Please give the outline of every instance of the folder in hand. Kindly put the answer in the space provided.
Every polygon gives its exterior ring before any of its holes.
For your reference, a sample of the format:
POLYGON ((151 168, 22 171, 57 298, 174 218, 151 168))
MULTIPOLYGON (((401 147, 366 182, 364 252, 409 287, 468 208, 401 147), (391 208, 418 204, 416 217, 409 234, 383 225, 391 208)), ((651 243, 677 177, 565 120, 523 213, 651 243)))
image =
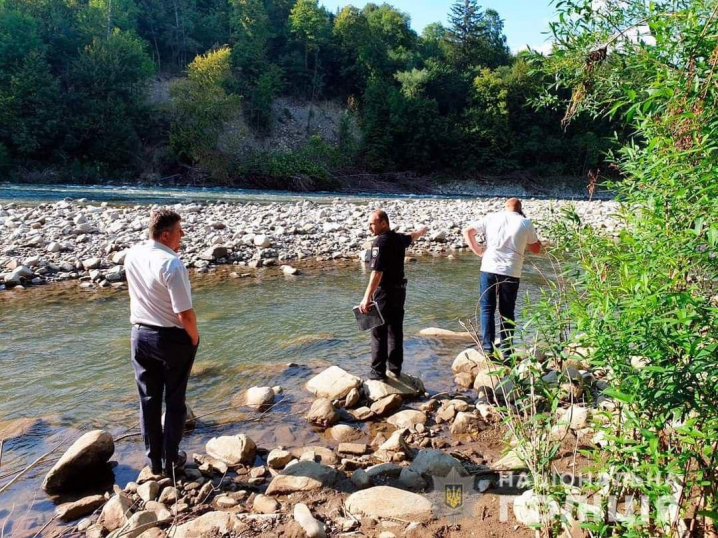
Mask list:
POLYGON ((359 330, 369 330, 384 324, 384 320, 375 302, 370 303, 368 312, 365 314, 361 312, 359 306, 355 306, 353 310, 359 330))

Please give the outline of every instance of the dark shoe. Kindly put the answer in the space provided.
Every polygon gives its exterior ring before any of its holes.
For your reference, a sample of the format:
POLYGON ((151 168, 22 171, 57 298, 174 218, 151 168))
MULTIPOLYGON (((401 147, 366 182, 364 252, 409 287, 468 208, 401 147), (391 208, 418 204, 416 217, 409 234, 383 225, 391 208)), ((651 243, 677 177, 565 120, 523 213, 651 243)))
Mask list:
POLYGON ((155 477, 161 477, 162 475, 162 462, 155 462, 150 465, 150 470, 155 477))
POLYGON ((387 378, 386 374, 378 372, 371 370, 368 376, 369 381, 370 380, 375 380, 382 381, 387 379, 387 378))
POLYGON ((398 370, 389 370, 388 373, 390 376, 396 379, 399 379, 401 376, 401 371, 400 369, 398 370))
POLYGON ((182 451, 178 451, 178 455, 174 461, 167 461, 165 467, 164 474, 171 478, 175 476, 183 469, 186 462, 187 458, 186 452, 182 451))
POLYGON ((161 476, 163 472, 163 469, 161 461, 156 461, 158 462, 153 462, 149 465, 152 475, 159 476, 161 476))

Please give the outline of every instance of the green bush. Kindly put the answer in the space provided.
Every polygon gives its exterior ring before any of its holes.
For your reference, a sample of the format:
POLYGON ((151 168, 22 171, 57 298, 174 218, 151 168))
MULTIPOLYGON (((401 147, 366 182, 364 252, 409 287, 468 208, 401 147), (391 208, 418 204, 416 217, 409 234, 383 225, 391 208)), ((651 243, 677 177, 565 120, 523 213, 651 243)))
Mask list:
MULTIPOLYGON (((603 476, 603 482, 585 481, 581 493, 598 498, 599 517, 580 526, 597 536, 673 536, 688 532, 711 535, 718 517, 718 292, 718 152, 716 104, 718 90, 712 78, 718 58, 713 37, 718 32, 715 5, 701 0, 681 3, 658 2, 647 5, 639 0, 628 0, 609 13, 590 1, 562 2, 560 20, 553 27, 561 45, 544 67, 559 85, 573 90, 563 123, 569 123, 579 112, 616 114, 636 131, 635 140, 616 151, 615 164, 624 176, 623 182, 608 185, 619 194, 621 231, 614 237, 586 224, 570 209, 554 222, 552 251, 572 267, 537 306, 532 321, 541 342, 559 358, 580 333, 583 346, 588 346, 592 368, 604 373, 607 384, 600 397, 611 399, 605 409, 598 409, 596 427, 604 439, 603 447, 584 452, 593 459, 593 474, 603 476), (645 503, 634 517, 611 518, 611 499, 620 503, 632 497, 645 503), (651 40, 635 38, 639 28, 649 28, 651 40)), ((572 492, 556 484, 540 490, 559 502, 572 492)), ((556 536, 564 522, 557 519, 544 523, 545 532, 556 536)))
POLYGON ((340 147, 327 144, 318 137, 314 135, 306 145, 299 149, 293 150, 262 152, 255 152, 244 158, 237 164, 235 173, 240 176, 247 176, 272 180, 272 185, 293 190, 330 190, 336 187, 337 183, 333 178, 334 172, 350 164, 352 156, 342 151, 340 147))

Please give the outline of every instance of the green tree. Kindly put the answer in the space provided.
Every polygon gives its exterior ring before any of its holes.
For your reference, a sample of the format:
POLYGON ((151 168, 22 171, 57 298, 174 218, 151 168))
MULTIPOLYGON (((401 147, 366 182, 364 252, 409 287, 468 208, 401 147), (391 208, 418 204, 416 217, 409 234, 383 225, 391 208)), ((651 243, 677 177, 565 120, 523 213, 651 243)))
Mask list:
POLYGON ((452 6, 449 18, 450 26, 445 37, 450 45, 452 62, 461 70, 477 67, 487 67, 491 68, 508 63, 509 53, 503 33, 503 23, 495 10, 483 11, 478 5, 476 0, 459 0, 452 6))
POLYGON ((449 51, 447 37, 447 30, 441 22, 428 24, 424 29, 420 37, 420 43, 422 56, 426 59, 431 58, 438 58, 442 59, 448 57, 449 51))
POLYGON ((110 37, 114 29, 119 29, 123 31, 131 31, 136 29, 139 10, 134 0, 90 0, 85 9, 80 10, 78 14, 78 23, 83 33, 90 38, 102 36, 106 38, 110 37))
POLYGON ((471 104, 465 111, 463 123, 466 134, 467 150, 468 163, 469 168, 491 168, 497 171, 505 171, 516 165, 505 157, 510 154, 513 133, 510 128, 509 107, 509 101, 511 89, 507 74, 507 67, 495 71, 485 68, 478 73, 473 82, 471 104))
POLYGON ((439 113, 436 101, 422 96, 407 96, 392 83, 375 77, 370 81, 363 99, 361 123, 363 138, 362 155, 368 168, 378 171, 409 170, 428 170, 438 166, 444 166, 450 159, 448 122, 439 113))
POLYGON ((319 48, 328 40, 330 33, 330 20, 329 15, 326 10, 318 5, 318 0, 298 0, 292 9, 289 16, 288 23, 291 32, 295 37, 304 47, 304 65, 305 69, 309 70, 309 56, 310 52, 318 52, 319 48))
POLYGON ((256 78, 266 62, 266 58, 268 42, 272 35, 268 17, 263 0, 231 0, 230 4, 231 8, 230 21, 233 64, 242 71, 242 76, 248 74, 256 78))
POLYGON ((6 153, 6 160, 13 156, 23 158, 40 158, 56 144, 61 133, 62 101, 59 83, 52 73, 46 58, 46 47, 41 38, 41 25, 31 16, 12 9, 0 7, 0 143, 6 153))
POLYGON ((4 4, 0 9, 16 11, 28 16, 35 20, 39 29, 38 34, 46 46, 46 57, 54 74, 67 73, 77 54, 84 46, 91 42, 92 36, 86 33, 79 22, 82 12, 85 8, 84 3, 47 0, 5 0, 4 4))
POLYGON ((145 48, 145 43, 134 35, 115 29, 108 39, 104 37, 94 39, 79 56, 72 67, 71 76, 74 85, 68 96, 69 112, 72 124, 70 135, 62 147, 84 160, 101 163, 107 163, 120 168, 136 164, 140 146, 140 137, 136 125, 145 113, 144 102, 148 82, 154 72, 154 66, 145 48))
POLYGON ((59 83, 52 75, 44 54, 38 49, 27 53, 13 69, 11 74, 5 74, 0 81, 0 144, 7 148, 8 154, 21 158, 41 159, 49 157, 56 146, 65 127, 63 120, 65 103, 57 96, 62 96, 59 83))
POLYGON ((194 164, 211 158, 224 127, 225 122, 235 117, 239 108, 239 99, 235 96, 228 94, 225 88, 231 78, 231 51, 227 46, 203 55, 197 56, 189 66, 187 79, 174 82, 170 89, 174 107, 170 138, 171 147, 181 160, 194 164))

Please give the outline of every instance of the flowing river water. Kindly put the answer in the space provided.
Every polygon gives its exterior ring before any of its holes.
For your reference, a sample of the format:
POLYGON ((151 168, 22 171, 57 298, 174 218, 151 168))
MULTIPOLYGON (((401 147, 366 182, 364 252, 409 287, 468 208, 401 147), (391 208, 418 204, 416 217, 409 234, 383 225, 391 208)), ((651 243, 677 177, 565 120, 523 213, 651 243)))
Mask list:
MULTIPOLYGON (((208 439, 216 435, 246 433, 265 449, 334 443, 301 418, 312 401, 302 385, 312 376, 333 363, 361 377, 367 373, 370 360, 369 335, 358 331, 350 308, 359 302, 369 274, 363 264, 344 261, 306 269, 300 277, 285 277, 276 267, 259 270, 255 278, 229 279, 229 269, 220 268, 215 274, 193 276, 194 299, 202 340, 188 388, 188 403, 199 418, 196 430, 187 433, 182 447, 190 454, 201 450, 208 439), (281 403, 263 415, 230 405, 231 397, 250 387, 282 385, 281 403)), ((137 432, 137 396, 129 354, 129 299, 126 291, 81 291, 76 282, 28 289, 0 297, 0 438, 5 438, 0 471, 0 486, 56 445, 64 444, 0 496, 0 526, 6 521, 5 532, 21 536, 38 531, 51 517, 54 503, 39 487, 48 468, 83 431, 105 429, 116 438, 137 432)), ((461 331, 459 320, 473 318, 476 308, 480 260, 469 253, 460 253, 451 258, 426 256, 406 265, 409 284, 405 325, 405 371, 421 377, 430 393, 455 389, 450 367, 454 357, 468 344, 417 337, 418 330, 432 326, 461 331)), ((116 441, 114 479, 121 486, 134 479, 144 463, 140 437, 128 436, 116 441)), ((524 268, 518 310, 522 309, 527 295, 536 296, 547 280, 556 277, 550 264, 544 258, 532 256, 524 268)), ((374 432, 365 426, 367 443, 374 432)))

